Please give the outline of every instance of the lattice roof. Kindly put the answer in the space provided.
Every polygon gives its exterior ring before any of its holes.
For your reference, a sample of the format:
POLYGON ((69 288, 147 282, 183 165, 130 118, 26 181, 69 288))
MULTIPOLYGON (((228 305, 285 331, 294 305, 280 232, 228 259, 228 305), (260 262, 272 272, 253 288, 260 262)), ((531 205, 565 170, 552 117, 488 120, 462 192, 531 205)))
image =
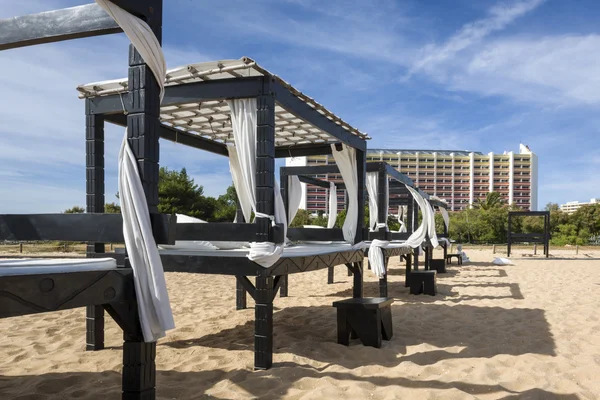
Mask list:
MULTIPOLYGON (((262 76, 270 76, 277 80, 294 95, 312 108, 350 133, 363 139, 371 139, 368 135, 351 126, 314 100, 299 91, 286 82, 261 67, 252 59, 245 57, 239 60, 214 61, 187 65, 167 71, 166 86, 181 85, 202 81, 262 76)), ((217 100, 162 106, 160 117, 163 124, 221 143, 233 143, 230 111, 226 102, 217 100)), ((336 143, 338 139, 293 114, 277 104, 275 112, 276 122, 276 147, 286 147, 303 144, 336 143)), ((127 93, 128 78, 118 79, 77 86, 81 98, 95 97, 127 93)))

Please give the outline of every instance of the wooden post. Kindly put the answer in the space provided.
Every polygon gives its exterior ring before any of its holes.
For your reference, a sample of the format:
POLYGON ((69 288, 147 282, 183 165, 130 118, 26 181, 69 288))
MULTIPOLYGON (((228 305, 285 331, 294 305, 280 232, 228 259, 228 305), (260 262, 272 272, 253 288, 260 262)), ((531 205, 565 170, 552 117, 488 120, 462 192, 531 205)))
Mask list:
POLYGON ((353 298, 363 298, 363 284, 364 286, 363 277, 363 262, 362 261, 354 263, 353 296, 353 298))
MULTIPOLYGON (((103 115, 95 115, 90 113, 90 100, 86 100, 86 213, 104 213, 105 193, 104 152, 104 130, 105 120, 103 115)), ((94 351, 104 349, 104 307, 98 306, 86 306, 86 351, 94 351)), ((87 257, 92 257, 98 253, 104 253, 105 248, 103 243, 88 242, 86 252, 87 257)))
POLYGON ((333 284, 334 282, 334 267, 328 267, 328 276, 327 283, 329 284, 333 284))
POLYGON ((579 253, 579 246, 577 243, 576 248, 576 255, 580 254, 579 253))
POLYGON ((246 309, 247 307, 247 293, 240 281, 243 277, 236 277, 236 308, 237 310, 246 309))
POLYGON ((22 253, 23 253, 23 243, 20 243, 19 246, 19 252, 22 253))
POLYGON ((537 244, 534 244, 534 255, 537 255, 537 244))
POLYGON ((493 254, 496 254, 496 246, 494 243, 493 248, 493 254))
POLYGON ((255 369, 268 369, 272 366, 273 346, 273 288, 274 284, 273 277, 256 276, 255 321, 255 369))
POLYGON ((405 287, 409 287, 410 283, 410 276, 412 264, 412 254, 410 253, 406 255, 406 261, 405 280, 405 287))

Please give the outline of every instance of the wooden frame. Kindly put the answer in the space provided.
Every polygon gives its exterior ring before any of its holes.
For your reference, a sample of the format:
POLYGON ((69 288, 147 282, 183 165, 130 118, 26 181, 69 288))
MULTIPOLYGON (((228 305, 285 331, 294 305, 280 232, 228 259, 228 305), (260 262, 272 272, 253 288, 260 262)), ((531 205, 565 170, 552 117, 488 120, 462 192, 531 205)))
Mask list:
POLYGON ((513 243, 525 242, 532 243, 538 243, 543 244, 543 253, 548 259, 549 255, 550 229, 550 211, 509 211, 508 216, 507 248, 507 257, 509 257, 511 253, 511 248, 513 243), (512 219, 515 217, 523 217, 528 216, 544 217, 544 232, 540 234, 536 233, 518 233, 512 232, 512 219))
MULTIPOLYGON (((388 232, 390 231, 371 232, 365 227, 363 235, 367 240, 406 240, 414 230, 413 223, 416 219, 414 212, 418 210, 412 197, 405 185, 414 186, 413 181, 407 176, 400 173, 386 162, 367 162, 366 172, 377 172, 379 181, 378 208, 378 223, 386 223, 385 214, 386 200, 392 192, 403 197, 395 197, 392 205, 408 205, 409 211, 408 228, 406 233, 388 232), (391 185, 385 185, 386 180, 397 183, 393 190, 391 185)), ((287 213, 288 207, 288 176, 297 176, 301 182, 326 188, 330 187, 328 181, 316 178, 313 176, 332 173, 339 174, 339 168, 335 165, 317 165, 315 166, 301 166, 281 167, 280 175, 282 195, 287 213)), ((343 236, 340 229, 320 229, 297 228, 288 230, 288 237, 292 240, 331 241, 343 241, 343 236)), ((383 248, 386 272, 390 256, 399 256, 406 261, 406 278, 405 287, 409 286, 409 276, 412 266, 412 251, 408 252, 400 248, 383 248)), ((387 274, 379 281, 380 297, 388 297, 387 274)), ((334 269, 332 265, 328 272, 328 284, 332 284, 334 280, 334 269)), ((415 252, 415 268, 418 269, 418 256, 415 252)), ((338 189, 346 186, 342 183, 336 183, 338 189)), ((284 283, 285 295, 287 295, 287 283, 284 283)), ((363 255, 368 256, 368 248, 363 255)), ((364 186, 358 190, 366 191, 364 186)))
MULTIPOLYGON (((124 331, 122 399, 155 399, 155 365, 156 343, 144 343, 140 326, 131 268, 126 267, 122 262, 116 270, 8 276, 0 277, 0 296, 9 299, 0 303, 0 318, 88 306, 87 331, 88 343, 103 343, 103 320, 99 319, 105 309, 124 331), (51 302, 48 298, 68 298, 65 302, 51 302)), ((122 221, 118 221, 118 216, 104 215, 104 118, 88 112, 86 116, 86 167, 87 195, 85 215, 5 215, 0 217, 0 239, 37 240, 66 240, 89 241, 88 252, 90 257, 97 257, 104 252, 104 242, 122 239, 122 221)), ((155 236, 158 242, 169 243, 175 240, 171 229, 175 222, 157 214, 158 150, 154 127, 158 124, 159 91, 154 77, 134 47, 130 45, 129 68, 131 95, 143 100, 127 117, 129 142, 137 159, 150 212, 155 236)), ((96 3, 82 6, 13 18, 0 21, 0 51, 33 45, 115 33, 122 30, 96 3)), ((162 35, 162 0, 111 0, 117 5, 146 21, 160 42, 162 35)))
MULTIPOLYGON (((315 143, 286 147, 276 147, 276 106, 331 136, 334 143, 343 143, 356 149, 359 186, 364 186, 366 170, 366 140, 341 124, 335 122, 302 100, 293 89, 278 78, 265 72, 264 76, 257 76, 207 80, 167 86, 161 107, 245 98, 257 99, 256 187, 257 211, 267 215, 274 215, 275 158, 316 154, 331 154, 330 143, 315 143)), ((255 299, 255 369, 269 369, 272 365, 273 341, 273 300, 276 292, 281 288, 284 296, 287 290, 287 275, 339 265, 347 265, 354 275, 355 296, 362 297, 362 252, 350 250, 321 255, 282 258, 270 268, 264 268, 246 258, 215 255, 162 253, 161 258, 165 271, 229 275, 236 276, 236 309, 246 308, 246 292, 255 299), (254 286, 250 281, 249 276, 255 278, 254 286)), ((252 222, 238 218, 241 224, 223 223, 177 224, 175 236, 177 240, 221 240, 251 242, 283 242, 283 226, 273 226, 268 218, 259 217, 252 222)), ((142 95, 131 91, 137 87, 135 82, 129 82, 129 93, 98 95, 87 93, 85 97, 87 119, 94 121, 96 133, 87 136, 98 145, 102 141, 98 121, 104 121, 127 126, 137 110, 137 101, 142 95)), ((224 143, 174 128, 157 120, 158 104, 152 103, 154 136, 137 145, 144 150, 141 160, 147 165, 149 176, 157 177, 158 139, 162 138, 195 148, 226 156, 228 152, 224 143)), ((100 171, 101 155, 96 153, 89 159, 99 161, 88 167, 100 171)), ((91 190, 88 194, 93 198, 100 197, 100 186, 90 185, 91 190)), ((93 318, 95 326, 103 325, 98 311, 93 318)), ((363 240, 363 229, 357 229, 356 241, 363 240)), ((359 204, 364 204, 364 191, 358 191, 359 204)), ((148 199, 149 205, 158 203, 153 193, 148 199)), ((358 221, 364 220, 364 209, 359 211, 358 221)), ((101 348, 101 344, 96 341, 90 347, 101 348)))

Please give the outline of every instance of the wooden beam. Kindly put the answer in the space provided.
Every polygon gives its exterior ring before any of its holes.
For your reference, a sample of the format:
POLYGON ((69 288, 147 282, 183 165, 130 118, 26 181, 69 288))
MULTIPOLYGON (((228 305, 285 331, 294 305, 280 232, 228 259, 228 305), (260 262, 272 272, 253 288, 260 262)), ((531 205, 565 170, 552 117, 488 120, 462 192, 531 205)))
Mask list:
POLYGON ((0 20, 0 50, 4 50, 81 38, 117 33, 122 31, 114 20, 101 8, 96 3, 74 7, 0 20))

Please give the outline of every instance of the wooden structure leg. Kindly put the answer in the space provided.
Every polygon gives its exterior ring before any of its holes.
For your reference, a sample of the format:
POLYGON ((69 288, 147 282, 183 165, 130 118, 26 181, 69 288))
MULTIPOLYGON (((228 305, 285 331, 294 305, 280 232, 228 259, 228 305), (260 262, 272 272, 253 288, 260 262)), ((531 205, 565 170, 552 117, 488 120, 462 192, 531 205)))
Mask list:
POLYGON ((255 303, 255 369, 268 369, 272 367, 273 351, 273 310, 274 282, 273 277, 266 277, 260 276, 256 278, 255 303))

